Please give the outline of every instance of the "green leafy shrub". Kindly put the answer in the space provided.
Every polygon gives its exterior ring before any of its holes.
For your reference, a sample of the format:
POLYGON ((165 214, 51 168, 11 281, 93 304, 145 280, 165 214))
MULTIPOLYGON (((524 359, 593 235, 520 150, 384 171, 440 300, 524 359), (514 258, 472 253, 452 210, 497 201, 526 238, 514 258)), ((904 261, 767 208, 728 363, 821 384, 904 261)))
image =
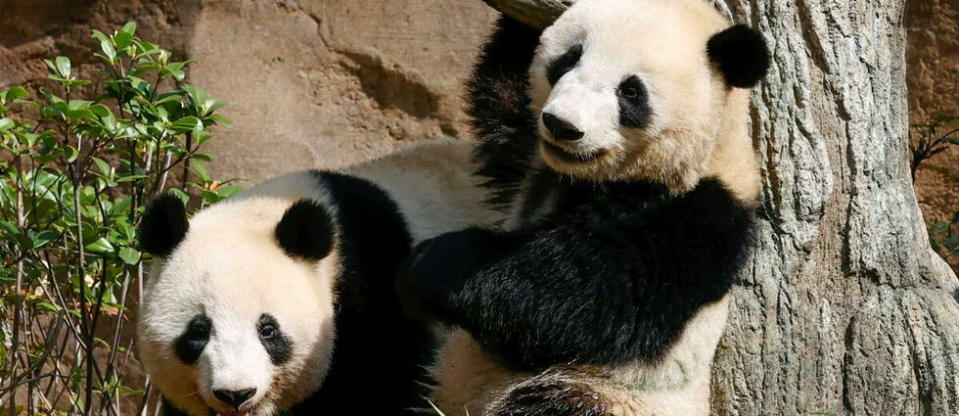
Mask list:
POLYGON ((47 61, 52 90, 40 89, 34 98, 25 88, 15 87, 0 92, 0 335, 0 415, 49 413, 95 415, 120 414, 120 398, 143 393, 121 379, 119 370, 131 360, 130 340, 123 335, 134 288, 143 286, 143 255, 138 249, 135 231, 146 201, 159 192, 172 191, 194 208, 218 201, 240 189, 235 185, 211 180, 205 165, 212 157, 198 151, 212 137, 208 129, 227 120, 214 113, 223 105, 203 90, 184 83, 189 61, 173 61, 170 52, 135 36, 136 24, 130 23, 111 35, 94 30, 99 49, 88 68, 93 74, 90 80, 80 79, 70 60, 63 56, 47 61))
POLYGON ((942 253, 944 258, 952 264, 959 264, 959 211, 957 211, 951 222, 943 222, 935 223, 930 229, 930 239, 934 248, 937 252, 942 253))

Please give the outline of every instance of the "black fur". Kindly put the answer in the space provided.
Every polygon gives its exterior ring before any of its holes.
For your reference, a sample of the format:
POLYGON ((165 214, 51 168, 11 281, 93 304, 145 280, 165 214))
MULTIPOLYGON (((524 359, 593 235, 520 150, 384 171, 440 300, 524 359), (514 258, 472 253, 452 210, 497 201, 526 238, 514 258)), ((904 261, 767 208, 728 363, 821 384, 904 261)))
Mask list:
POLYGON ((378 415, 404 415, 413 414, 408 408, 429 406, 424 398, 428 391, 420 382, 428 380, 425 366, 431 363, 435 342, 426 325, 412 319, 402 310, 394 291, 394 281, 398 269, 411 250, 411 237, 397 205, 377 186, 362 179, 335 173, 317 171, 315 175, 319 184, 331 194, 336 205, 335 222, 339 228, 342 275, 337 286, 338 299, 335 325, 337 334, 331 367, 320 390, 305 402, 295 407, 290 413, 295 415, 334 414, 378 415))
POLYGON ((443 321, 465 328, 487 349, 518 370, 538 370, 558 364, 616 365, 639 358, 654 363, 678 338, 686 323, 701 307, 724 297, 744 260, 752 229, 752 210, 739 204, 727 189, 715 179, 704 179, 693 191, 672 197, 663 185, 639 182, 609 182, 598 185, 566 180, 554 211, 539 223, 508 232, 473 229, 447 234, 425 243, 417 249, 408 278, 409 292, 421 295, 422 307, 443 321))
POLYGON ((604 397, 594 390, 587 383, 576 383, 560 381, 544 381, 533 379, 532 382, 525 382, 510 391, 500 408, 495 409, 489 416, 613 416, 613 413, 607 410, 611 406, 604 397))
POLYGON ((562 55, 548 65, 547 70, 547 78, 551 85, 555 85, 562 77, 576 66, 583 54, 583 47, 580 43, 573 46, 562 55))
POLYGON ((651 111, 648 99, 648 93, 645 85, 637 76, 633 75, 622 82, 617 89, 617 95, 620 113, 620 124, 625 127, 636 128, 641 128, 645 127, 649 124, 651 117, 651 111))
POLYGON ((141 249, 146 252, 161 257, 168 256, 184 238, 188 230, 189 225, 185 208, 181 200, 170 192, 158 196, 148 204, 138 227, 138 232, 141 249))
POLYGON ((495 206, 506 207, 525 177, 539 141, 536 120, 530 108, 528 71, 532 63, 534 53, 539 41, 540 31, 528 27, 504 15, 497 23, 495 32, 483 48, 478 61, 467 84, 467 112, 471 119, 472 131, 481 140, 474 155, 482 167, 476 173, 487 179, 485 185, 494 190, 494 195, 489 202, 495 206))
MULTIPOLYGON (((394 291, 395 277, 401 264, 411 251, 412 240, 399 208, 382 189, 365 180, 336 173, 316 171, 314 175, 318 185, 328 192, 335 206, 335 215, 331 220, 337 230, 341 274, 336 281, 337 299, 335 321, 336 338, 330 368, 319 390, 303 402, 281 414, 285 416, 340 415, 367 415, 402 416, 418 414, 410 409, 428 407, 425 397, 429 392, 423 383, 429 381, 426 367, 431 364, 436 341, 425 323, 410 318, 401 307, 394 291)), ((288 359, 292 345, 262 340, 274 364, 288 359)), ((165 416, 182 416, 186 415, 164 400, 165 416)), ((268 314, 259 320, 258 331, 271 322, 268 314)), ((273 336, 285 337, 277 324, 273 336)), ((321 229, 321 236, 329 235, 327 230, 321 229)))
POLYGON ((710 59, 717 64, 728 85, 740 88, 750 88, 754 86, 766 75, 769 66, 770 56, 766 42, 761 34, 745 25, 739 24, 731 27, 715 35, 708 41, 707 52, 710 59))
POLYGON ((274 365, 280 365, 288 362, 292 355, 293 345, 291 340, 283 331, 276 319, 271 315, 265 312, 259 319, 257 325, 257 330, 262 344, 270 357, 271 361, 274 365))
POLYGON ((279 245, 288 255, 314 261, 320 260, 328 255, 333 245, 334 231, 332 220, 324 207, 312 199, 304 199, 294 203, 285 213, 275 229, 275 237, 279 245))
POLYGON ((192 318, 189 322, 183 333, 175 340, 174 349, 177 357, 185 364, 192 365, 197 361, 209 340, 213 329, 211 319, 205 315, 201 313, 192 318))

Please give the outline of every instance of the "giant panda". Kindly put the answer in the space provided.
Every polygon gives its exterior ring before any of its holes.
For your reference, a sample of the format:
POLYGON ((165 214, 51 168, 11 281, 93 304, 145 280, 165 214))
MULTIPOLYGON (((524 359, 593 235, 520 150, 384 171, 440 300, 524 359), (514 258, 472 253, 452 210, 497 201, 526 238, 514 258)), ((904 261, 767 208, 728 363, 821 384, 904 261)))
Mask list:
POLYGON ((138 354, 153 386, 161 391, 167 416, 249 416, 343 414, 372 415, 405 415, 425 406, 425 366, 432 361, 435 331, 404 313, 394 294, 395 274, 415 242, 467 226, 496 223, 503 216, 481 204, 487 192, 463 168, 470 165, 470 146, 452 143, 431 145, 339 171, 306 171, 279 176, 205 209, 188 221, 183 204, 175 196, 160 196, 147 207, 140 226, 141 248, 159 258, 152 266, 138 315, 138 354))
POLYGON ((474 129, 481 140, 477 152, 481 174, 497 192, 491 203, 507 205, 510 218, 502 229, 475 227, 440 236, 418 246, 400 284, 409 304, 456 328, 442 349, 433 372, 438 383, 432 398, 446 415, 546 416, 641 415, 709 415, 710 368, 724 326, 733 278, 747 260, 761 183, 757 159, 748 133, 749 89, 765 77, 770 55, 762 35, 744 25, 732 25, 704 0, 578 0, 541 34, 505 17, 484 50, 468 87, 474 129))

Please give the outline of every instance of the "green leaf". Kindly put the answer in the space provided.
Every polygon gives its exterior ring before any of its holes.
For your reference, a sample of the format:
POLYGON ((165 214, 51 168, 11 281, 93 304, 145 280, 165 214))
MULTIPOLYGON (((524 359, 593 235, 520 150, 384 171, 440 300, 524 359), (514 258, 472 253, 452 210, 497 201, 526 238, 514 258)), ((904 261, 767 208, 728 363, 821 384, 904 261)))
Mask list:
POLYGON ((140 252, 132 248, 128 247, 124 247, 120 249, 119 254, 120 259, 124 261, 127 265, 136 265, 139 261, 141 256, 140 252))
POLYGON ((89 109, 91 112, 99 117, 104 118, 108 118, 113 117, 113 114, 109 107, 102 104, 91 105, 89 109))
POLYGON ((121 50, 125 50, 132 44, 134 39, 132 34, 121 31, 114 35, 114 42, 117 49, 121 50))
POLYGON ((131 35, 131 36, 135 34, 137 27, 137 23, 134 21, 130 21, 125 24, 120 30, 121 33, 125 33, 131 35))
POLYGON ((201 120, 199 118, 192 116, 189 116, 178 119, 170 125, 169 128, 175 131, 183 133, 192 131, 195 129, 203 127, 201 120))
POLYGON ((23 88, 19 87, 13 87, 8 90, 4 93, 0 99, 0 102, 8 103, 13 102, 18 99, 28 97, 29 93, 23 88))
POLYGON ((92 103, 91 101, 83 100, 71 100, 68 102, 67 109, 70 111, 75 111, 89 108, 92 103))
POLYGON ((63 148, 64 157, 68 160, 66 161, 71 163, 75 161, 79 155, 79 153, 75 147, 68 145, 63 148))
POLYGON ((211 155, 204 153, 194 153, 191 158, 191 159, 195 161, 196 160, 204 161, 208 162, 213 160, 213 158, 211 155))
POLYGON ((49 302, 44 301, 42 302, 37 303, 37 306, 41 308, 50 312, 58 312, 62 309, 60 307, 54 304, 49 302))
POLYGON ((63 56, 59 56, 55 58, 56 69, 58 74, 65 78, 69 78, 71 74, 71 63, 68 57, 63 56))
POLYGON ((60 234, 58 232, 51 230, 46 230, 35 234, 32 236, 33 244, 34 249, 40 248, 44 246, 55 239, 59 238, 60 234))
POLYGON ((112 39, 101 39, 100 42, 101 50, 103 54, 111 63, 115 61, 116 57, 116 51, 113 45, 112 39))
POLYGON ((191 169, 198 179, 199 179, 203 182, 210 182, 210 177, 209 172, 207 168, 204 163, 198 160, 194 160, 192 163, 191 169))
POLYGON ((217 189, 217 194, 222 198, 228 198, 241 191, 245 188, 239 185, 228 185, 226 186, 222 186, 217 189))
POLYGON ((113 170, 109 163, 102 159, 97 157, 91 157, 92 161, 96 164, 101 173, 108 176, 112 174, 113 170))
POLYGON ((102 42, 103 41, 109 41, 110 37, 104 33, 96 29, 92 29, 92 34, 91 36, 102 42))
POLYGON ((9 129, 13 127, 16 123, 14 121, 8 118, 0 118, 0 131, 4 131, 9 129))
POLYGON ((104 237, 100 237, 91 243, 85 245, 84 247, 86 251, 92 253, 102 255, 112 255, 115 250, 113 245, 104 237))

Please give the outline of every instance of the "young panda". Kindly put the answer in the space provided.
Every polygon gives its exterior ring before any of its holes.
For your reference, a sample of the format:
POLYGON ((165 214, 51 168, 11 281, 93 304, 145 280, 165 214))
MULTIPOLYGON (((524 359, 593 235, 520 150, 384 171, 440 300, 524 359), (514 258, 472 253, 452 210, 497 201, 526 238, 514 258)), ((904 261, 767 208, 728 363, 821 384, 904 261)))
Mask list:
POLYGON ((710 366, 725 323, 732 280, 746 260, 760 188, 758 163, 748 133, 748 92, 767 72, 769 54, 762 36, 743 25, 732 26, 703 0, 579 0, 541 34, 505 18, 483 52, 469 87, 475 130, 482 140, 477 154, 490 185, 501 192, 493 202, 511 202, 511 217, 504 230, 473 228, 441 236, 418 247, 402 282, 404 291, 420 309, 457 328, 443 348, 434 373, 439 385, 433 399, 447 415, 566 415, 708 415, 710 366))
POLYGON ((188 222, 183 204, 174 196, 161 196, 148 206, 140 227, 142 249, 159 257, 153 265, 139 312, 138 338, 139 356, 153 384, 162 393, 166 415, 228 416, 314 415, 319 414, 395 415, 412 414, 411 408, 425 408, 424 367, 432 361, 434 339, 429 328, 404 314, 394 294, 395 274, 414 243, 453 230, 500 221, 501 215, 482 206, 486 193, 463 168, 470 163, 471 146, 459 144, 430 145, 338 172, 315 171, 293 173, 273 178, 237 196, 202 210, 188 222))

